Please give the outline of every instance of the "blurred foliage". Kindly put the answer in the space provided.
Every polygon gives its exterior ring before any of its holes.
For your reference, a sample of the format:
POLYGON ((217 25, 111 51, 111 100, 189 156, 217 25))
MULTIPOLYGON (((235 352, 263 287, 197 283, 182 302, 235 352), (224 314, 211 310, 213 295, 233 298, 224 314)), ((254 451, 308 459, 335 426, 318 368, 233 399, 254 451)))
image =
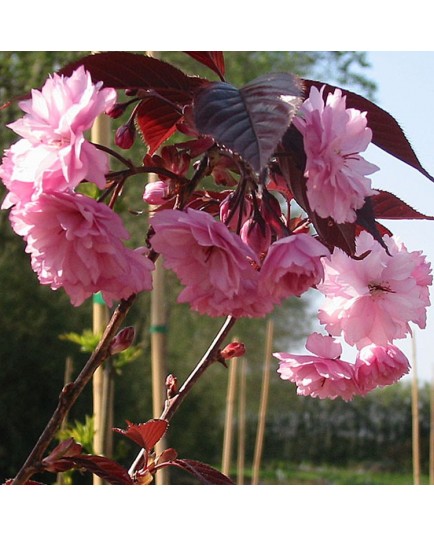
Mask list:
MULTIPOLYGON (((59 338, 64 333, 81 333, 92 325, 92 305, 90 300, 78 308, 72 307, 62 290, 55 292, 39 284, 24 250, 25 243, 11 232, 6 211, 0 211, 0 230, 2 238, 0 253, 0 355, 0 480, 14 475, 24 461, 54 410, 63 383, 66 355, 73 358, 75 375, 87 360, 76 341, 90 351, 94 342, 59 338)), ((364 74, 368 66, 364 52, 227 52, 226 56, 227 80, 238 86, 267 71, 288 70, 303 76, 349 85, 369 97, 376 85, 364 74)), ((169 429, 169 443, 183 457, 195 458, 208 463, 220 463, 228 370, 216 363, 199 382, 184 402, 169 429)), ((114 405, 115 426, 123 427, 127 419, 133 422, 143 422, 152 417, 152 398, 149 323, 150 295, 142 294, 138 298, 128 318, 128 325, 134 325, 139 341, 139 353, 128 357, 121 375, 117 375, 114 405)), ((202 317, 190 311, 186 305, 175 303, 181 286, 172 273, 167 273, 165 304, 167 312, 167 369, 182 383, 220 328, 222 320, 202 317)), ((40 87, 50 73, 81 56, 84 52, 0 52, 0 103, 28 93, 30 89, 40 87)), ((252 432, 258 408, 265 338, 266 319, 240 320, 231 334, 246 344, 249 381, 247 407, 250 430, 249 449, 254 443, 252 432)), ((292 456, 284 434, 286 425, 291 431, 292 413, 287 414, 296 398, 291 385, 281 381, 272 373, 270 399, 270 423, 266 456, 292 456)), ((305 337, 312 327, 308 299, 290 299, 273 314, 275 325, 275 344, 286 351, 305 337)), ((118 208, 125 214, 125 223, 131 234, 131 245, 142 245, 147 229, 147 216, 141 197, 147 177, 140 176, 130 179, 118 208)), ((15 134, 4 126, 21 116, 19 106, 15 103, 0 112, 0 148, 2 152, 17 140, 15 134)), ((213 78, 214 74, 181 52, 163 52, 159 56, 192 73, 213 78)), ((70 413, 70 422, 82 422, 86 429, 86 416, 92 412, 91 386, 88 386, 70 413)), ((121 437, 113 437, 120 462, 128 465, 136 456, 135 448, 121 437)), ((147 150, 137 139, 130 157, 139 163, 147 150)), ((341 405, 333 403, 320 414, 340 412, 341 405)), ((314 404, 318 401, 300 401, 295 406, 305 415, 304 403, 314 404)), ((300 442, 307 430, 299 428, 300 442)), ((113 130, 126 118, 120 118, 113 125, 113 130)), ((4 191, 0 185, 1 198, 4 191)))

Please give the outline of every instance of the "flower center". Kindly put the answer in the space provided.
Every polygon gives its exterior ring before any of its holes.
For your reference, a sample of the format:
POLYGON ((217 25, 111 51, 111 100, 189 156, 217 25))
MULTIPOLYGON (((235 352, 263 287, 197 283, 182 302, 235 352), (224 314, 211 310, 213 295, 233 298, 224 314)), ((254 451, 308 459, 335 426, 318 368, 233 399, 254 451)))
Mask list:
POLYGON ((368 288, 370 293, 373 297, 381 295, 385 292, 393 292, 387 282, 384 283, 372 282, 368 284, 368 288))

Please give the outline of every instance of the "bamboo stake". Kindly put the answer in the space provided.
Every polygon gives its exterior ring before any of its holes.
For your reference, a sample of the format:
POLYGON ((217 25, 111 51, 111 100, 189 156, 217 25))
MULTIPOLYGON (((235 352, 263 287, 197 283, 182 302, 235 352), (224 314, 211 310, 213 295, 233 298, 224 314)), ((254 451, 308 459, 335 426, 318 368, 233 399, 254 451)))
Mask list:
POLYGON ((430 430, 429 451, 429 483, 434 486, 434 373, 431 381, 430 390, 430 430))
MULTIPOLYGON (((95 372, 93 378, 93 407, 94 429, 94 438, 93 445, 94 453, 100 455, 104 454, 104 448, 105 424, 102 420, 103 409, 102 407, 104 383, 104 377, 103 368, 99 367, 95 372)), ((91 131, 91 138, 92 142, 102 145, 109 146, 111 142, 110 121, 109 116, 101 115, 96 118, 91 131)), ((109 314, 108 309, 103 300, 96 295, 93 302, 93 332, 100 335, 104 330, 109 320, 109 314)), ((93 485, 99 485, 103 484, 103 480, 94 474, 93 479, 93 485)))
MULTIPOLYGON (((153 413, 154 418, 159 418, 163 410, 165 401, 165 379, 167 375, 165 368, 166 330, 167 332, 164 302, 164 272, 161 257, 155 262, 155 269, 153 277, 153 289, 151 293, 151 355, 152 377, 153 413)), ((156 472, 155 481, 156 485, 164 485, 169 483, 169 475, 167 469, 163 469, 156 472)), ((155 450, 157 456, 166 448, 165 437, 157 443, 155 450)))
POLYGON ((243 485, 244 483, 245 449, 245 440, 246 418, 246 358, 241 356, 241 366, 240 375, 239 398, 238 425, 238 445, 237 468, 237 485, 243 485))
POLYGON ((273 332, 274 326, 273 322, 270 318, 267 323, 267 329, 265 345, 264 367, 262 383, 260 407, 258 417, 258 425, 255 448, 252 476, 252 485, 257 485, 259 482, 259 475, 263 446, 268 399, 270 371, 270 366, 272 354, 273 336, 273 332))
MULTIPOLYGON (((165 381, 167 374, 165 361, 167 325, 166 324, 165 295, 164 291, 165 287, 164 271, 161 259, 156 260, 153 278, 153 289, 151 293, 151 355, 152 377, 153 413, 154 418, 158 418, 161 414, 163 410, 165 402, 165 381)), ((156 472, 155 479, 155 484, 160 485, 169 484, 169 476, 168 469, 164 469, 156 472)), ((155 447, 155 452, 157 456, 166 448, 166 441, 164 437, 155 447)), ((157 174, 149 174, 149 182, 154 182, 158 180, 157 174)), ((153 51, 147 51, 146 55, 157 58, 158 54, 153 51)), ((155 207, 150 206, 150 215, 155 207)))
POLYGON ((412 435, 413 457, 413 480, 415 485, 420 485, 420 454, 419 431, 419 410, 418 383, 416 361, 416 345, 415 336, 413 333, 412 342, 413 371, 412 380, 412 435))
POLYGON ((226 409, 223 444, 222 465, 222 472, 229 477, 230 471, 232 446, 233 426, 233 418, 236 390, 236 381, 237 375, 238 357, 230 361, 227 393, 226 400, 226 409))

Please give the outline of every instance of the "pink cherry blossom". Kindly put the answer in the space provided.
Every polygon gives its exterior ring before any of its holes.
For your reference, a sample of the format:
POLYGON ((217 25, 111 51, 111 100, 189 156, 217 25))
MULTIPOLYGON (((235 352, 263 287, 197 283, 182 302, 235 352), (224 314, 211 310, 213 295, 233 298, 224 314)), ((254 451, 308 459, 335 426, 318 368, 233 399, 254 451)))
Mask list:
POLYGON ((401 377, 409 372, 410 365, 405 355, 394 345, 378 346, 372 344, 361 349, 357 356, 355 364, 355 378, 362 394, 365 394, 370 391, 379 386, 383 386, 390 385, 398 381, 401 377))
POLYGON ((277 240, 270 246, 260 271, 260 290, 269 294, 275 303, 279 303, 283 299, 293 296, 299 296, 320 282, 324 273, 321 258, 329 255, 328 249, 311 236, 304 234, 296 234, 277 240))
POLYGON ((227 227, 207 213, 188 208, 186 211, 164 210, 155 214, 151 223, 156 234, 150 239, 152 247, 163 256, 165 267, 174 271, 185 288, 178 297, 180 303, 189 303, 193 310, 212 316, 220 316, 231 315, 237 317, 250 317, 263 316, 272 310, 273 305, 270 300, 258 300, 258 273, 253 264, 259 263, 253 250, 243 243, 239 236, 229 231, 227 227))
MULTIPOLYGON (((7 151, 0 171, 0 175, 11 193, 6 203, 17 202, 17 198, 23 190, 23 183, 33 183, 32 197, 38 196, 41 191, 61 191, 74 188, 84 180, 93 182, 100 188, 105 187, 105 175, 108 170, 108 157, 85 138, 84 133, 91 128, 96 117, 112 107, 116 99, 116 91, 111 88, 103 88, 101 82, 94 84, 89 73, 81 66, 68 77, 55 74, 47 80, 41 90, 32 90, 31 98, 19 104, 25 115, 8 126, 27 141, 21 140, 7 151)), ((25 197, 28 198, 28 184, 25 188, 25 197)))
POLYGON ((390 255, 368 232, 364 231, 356 238, 356 254, 360 259, 350 258, 346 253, 336 248, 330 258, 323 258, 325 280, 316 287, 325 295, 325 300, 319 311, 319 319, 330 334, 336 336, 342 334, 349 345, 356 345, 359 349, 372 343, 384 346, 396 339, 404 338, 410 331, 409 322, 413 322, 423 329, 426 323, 426 309, 430 304, 428 286, 432 284, 431 269, 421 252, 408 252, 404 245, 395 237, 384 236, 383 239, 388 248, 390 255))
POLYGON ((15 232, 27 241, 26 251, 31 255, 32 268, 37 274, 41 284, 50 285, 53 290, 63 287, 70 298, 73 305, 77 306, 94 293, 101 291, 104 299, 109 306, 116 300, 128 297, 143 290, 150 290, 152 286, 151 272, 155 265, 144 255, 145 249, 130 250, 123 243, 129 237, 120 217, 105 205, 83 195, 69 192, 43 193, 34 201, 12 208, 10 215, 11 223, 15 232))
POLYGON ((317 397, 321 399, 328 398, 334 399, 340 397, 348 402, 355 395, 360 393, 354 378, 355 369, 353 364, 339 359, 342 349, 340 344, 332 338, 315 333, 308 337, 306 347, 315 355, 298 355, 282 352, 273 354, 280 362, 278 372, 283 380, 289 380, 297 385, 297 394, 307 396, 317 397))
POLYGON ((367 196, 375 195, 376 191, 371 189, 371 181, 366 176, 378 170, 378 167, 366 161, 359 153, 367 149, 372 137, 372 131, 367 125, 366 113, 346 108, 346 99, 339 88, 328 94, 325 104, 323 99, 324 87, 320 91, 312 86, 309 97, 302 105, 299 116, 294 119, 294 125, 302 133, 307 160, 305 173, 307 180, 307 196, 311 209, 323 218, 332 217, 337 223, 354 222, 356 218, 356 210, 362 207, 367 196))

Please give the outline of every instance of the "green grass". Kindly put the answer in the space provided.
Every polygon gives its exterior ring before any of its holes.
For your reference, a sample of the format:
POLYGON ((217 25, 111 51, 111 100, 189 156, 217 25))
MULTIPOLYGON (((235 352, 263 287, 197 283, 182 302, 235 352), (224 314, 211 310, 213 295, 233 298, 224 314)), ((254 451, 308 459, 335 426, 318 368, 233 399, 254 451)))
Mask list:
MULTIPOLYGON (((281 466, 273 468, 265 468, 261 470, 260 477, 260 484, 293 485, 413 485, 413 473, 390 472, 368 467, 358 466, 344 468, 332 466, 315 466, 308 464, 302 464, 297 466, 281 466)), ((429 480, 427 475, 421 475, 421 484, 429 484, 429 480)), ((246 479, 245 483, 249 485, 251 476, 246 474, 246 479)))

